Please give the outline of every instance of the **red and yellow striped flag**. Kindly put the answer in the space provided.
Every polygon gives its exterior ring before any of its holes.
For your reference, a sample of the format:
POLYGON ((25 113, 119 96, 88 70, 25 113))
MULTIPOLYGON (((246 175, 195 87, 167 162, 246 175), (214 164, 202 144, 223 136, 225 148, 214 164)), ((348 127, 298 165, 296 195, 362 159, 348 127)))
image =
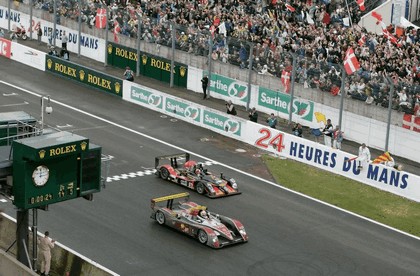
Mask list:
POLYGON ((391 161, 392 159, 392 158, 389 152, 386 152, 374 159, 375 160, 371 163, 375 164, 378 164, 382 162, 391 161))

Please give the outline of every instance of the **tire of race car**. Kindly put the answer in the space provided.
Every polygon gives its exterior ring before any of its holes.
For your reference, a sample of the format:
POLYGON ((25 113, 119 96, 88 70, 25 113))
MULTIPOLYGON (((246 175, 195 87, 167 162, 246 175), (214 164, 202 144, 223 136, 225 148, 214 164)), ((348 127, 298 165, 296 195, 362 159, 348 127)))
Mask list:
POLYGON ((162 179, 168 179, 170 174, 169 173, 168 169, 167 169, 163 167, 163 168, 160 169, 160 175, 162 179))
POLYGON ((198 239, 200 243, 205 244, 206 244, 208 240, 208 236, 206 232, 203 230, 199 230, 198 235, 198 239))
POLYGON ((205 187, 204 183, 200 182, 197 182, 196 185, 196 190, 198 194, 204 194, 206 190, 205 191, 205 187))
POLYGON ((157 211, 157 213, 155 215, 156 221, 159 223, 157 224, 164 225, 165 223, 165 216, 163 212, 159 211, 157 211))

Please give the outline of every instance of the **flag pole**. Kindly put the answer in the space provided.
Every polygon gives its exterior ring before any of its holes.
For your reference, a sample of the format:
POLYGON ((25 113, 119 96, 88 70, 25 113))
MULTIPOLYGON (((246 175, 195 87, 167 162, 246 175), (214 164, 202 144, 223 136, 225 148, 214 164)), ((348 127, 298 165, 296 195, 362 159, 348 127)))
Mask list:
POLYGON ((348 13, 350 25, 351 28, 353 26, 350 12, 348 4, 348 2, 349 1, 345 0, 347 9, 348 11, 348 13))

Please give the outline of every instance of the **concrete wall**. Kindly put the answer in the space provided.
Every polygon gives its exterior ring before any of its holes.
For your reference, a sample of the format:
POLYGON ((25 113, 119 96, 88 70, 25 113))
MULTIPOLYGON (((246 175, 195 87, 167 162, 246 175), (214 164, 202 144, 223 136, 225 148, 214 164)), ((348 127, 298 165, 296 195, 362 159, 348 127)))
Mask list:
MULTIPOLYGON (((344 104, 344 110, 353 113, 387 123, 388 112, 386 108, 371 105, 367 105, 363 102, 351 99, 345 99, 344 104)), ((307 89, 303 89, 302 85, 296 83, 295 88, 295 96, 303 98, 336 108, 340 108, 340 101, 339 97, 334 97, 329 94, 317 90, 307 89)), ((213 72, 231 78, 243 81, 248 83, 249 71, 240 69, 236 66, 216 61, 212 65, 213 72)), ((204 70, 208 69, 206 57, 196 56, 183 51, 175 50, 175 61, 181 63, 199 68, 204 70)), ((280 89, 280 79, 264 75, 259 75, 253 71, 250 83, 274 90, 280 89)), ((170 48, 163 46, 158 48, 155 43, 148 43, 141 41, 140 49, 151 54, 163 57, 168 59, 172 59, 172 52, 170 48)), ((86 23, 82 23, 81 32, 105 39, 106 34, 105 30, 101 30, 94 28, 89 28, 86 23)), ((123 35, 119 35, 119 44, 132 48, 137 48, 136 40, 123 35)), ((78 30, 78 22, 73 20, 61 17, 60 24, 74 30, 78 30)), ((33 10, 33 16, 53 22, 52 14, 39 10, 33 10)), ((401 126, 403 114, 393 110, 391 117, 391 124, 401 126)), ((24 13, 29 14, 29 7, 25 5, 21 4, 17 6, 12 3, 11 7, 24 13)), ((7 7, 7 0, 0 0, 0 5, 7 7)), ((112 32, 108 32, 108 39, 113 42, 113 36, 112 32)), ((366 20, 371 19, 366 16, 366 20)))
MULTIPOLYGON (((69 275, 88 275, 103 276, 116 275, 95 265, 81 256, 70 250, 56 241, 56 245, 52 250, 51 272, 55 274, 64 275, 69 271, 69 275)), ((15 243, 8 252, 0 255, 0 276, 38 275, 36 274, 31 274, 29 269, 16 260, 16 245, 15 243)), ((16 223, 8 216, 0 212, 0 250, 4 252, 8 248, 12 245, 16 238, 16 223)), ((30 238, 28 246, 31 257, 32 241, 32 233, 30 233, 30 238)), ((40 267, 38 262, 37 268, 40 267)))

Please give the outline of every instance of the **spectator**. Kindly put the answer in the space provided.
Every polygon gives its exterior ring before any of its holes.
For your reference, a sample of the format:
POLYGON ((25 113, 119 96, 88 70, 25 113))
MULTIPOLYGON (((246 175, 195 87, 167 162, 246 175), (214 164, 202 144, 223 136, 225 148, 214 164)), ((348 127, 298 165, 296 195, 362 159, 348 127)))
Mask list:
POLYGON ((331 147, 333 132, 333 126, 330 119, 329 120, 328 118, 327 123, 323 129, 322 132, 324 136, 324 144, 329 147, 331 147))
POLYGON ((206 76, 205 74, 201 80, 203 93, 203 99, 206 99, 207 97, 207 92, 209 81, 207 74, 206 76))
POLYGON ((68 36, 67 36, 65 31, 63 31, 62 42, 62 49, 67 50, 68 36))
POLYGON ((249 115, 250 122, 251 121, 257 123, 258 119, 258 114, 255 107, 253 107, 250 112, 249 115))
POLYGON ((50 232, 46 231, 44 237, 38 239, 39 250, 39 254, 41 265, 41 275, 49 275, 50 268, 51 262, 51 249, 54 248, 55 242, 55 240, 51 240, 49 237, 49 233, 50 232))
POLYGON ((226 104, 227 114, 236 115, 237 115, 237 112, 231 100, 228 100, 226 104))
POLYGON ((275 113, 271 113, 270 117, 268 117, 266 121, 270 127, 276 129, 277 121, 277 119, 275 115, 273 114, 275 113))
POLYGON ((124 76, 126 80, 133 82, 134 80, 134 74, 132 70, 131 70, 129 66, 127 66, 125 71, 123 75, 124 76))
POLYGON ((292 130, 292 131, 295 136, 302 137, 303 135, 303 129, 301 124, 300 123, 296 123, 298 124, 295 124, 292 130))
POLYGON ((37 32, 38 45, 41 45, 42 35, 43 35, 41 25, 39 24, 37 32))
POLYGON ((337 125, 333 133, 333 148, 340 150, 341 150, 341 145, 344 138, 343 133, 338 125, 337 125))
POLYGON ((358 163, 358 169, 361 170, 362 170, 365 164, 368 164, 371 158, 370 150, 369 149, 369 148, 365 146, 367 145, 364 143, 359 147, 358 156, 356 159, 358 163))

